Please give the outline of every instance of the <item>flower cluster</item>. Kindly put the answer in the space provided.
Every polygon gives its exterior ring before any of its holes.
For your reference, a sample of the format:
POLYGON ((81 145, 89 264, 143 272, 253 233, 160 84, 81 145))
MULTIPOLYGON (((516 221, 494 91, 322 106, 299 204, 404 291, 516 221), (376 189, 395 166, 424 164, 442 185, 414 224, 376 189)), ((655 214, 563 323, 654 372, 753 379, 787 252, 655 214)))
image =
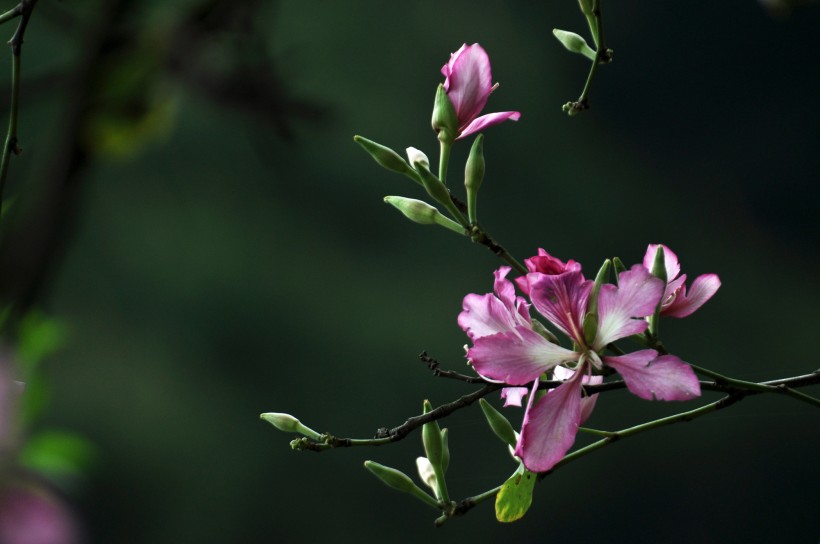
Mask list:
POLYGON ((565 263, 543 251, 525 262, 530 273, 515 279, 517 286, 529 299, 516 295, 515 286, 506 278, 511 268, 503 266, 495 272, 494 293, 466 295, 458 322, 474 344, 467 352, 468 360, 481 376, 513 386, 526 386, 530 388, 511 387, 503 391, 508 403, 520 405, 523 397, 530 394, 515 453, 530 471, 546 472, 561 459, 573 444, 579 427, 592 411, 596 395, 586 396, 582 385, 601 383, 604 366, 620 374, 630 392, 646 400, 688 400, 700 396, 699 381, 689 365, 674 355, 662 354, 651 348, 624 354, 612 346, 613 342, 626 337, 645 334, 649 317, 660 311, 661 316, 684 317, 695 311, 717 291, 721 283, 715 274, 702 275, 694 281, 688 294, 676 255, 663 245, 667 283, 651 273, 658 245, 649 245, 643 264, 618 273, 617 284, 604 283, 599 285, 583 276, 580 264, 571 260, 565 263), (531 305, 555 328, 572 342, 572 348, 562 347, 547 329, 530 315, 531 305), (542 376, 564 382, 542 395, 538 390, 542 376))

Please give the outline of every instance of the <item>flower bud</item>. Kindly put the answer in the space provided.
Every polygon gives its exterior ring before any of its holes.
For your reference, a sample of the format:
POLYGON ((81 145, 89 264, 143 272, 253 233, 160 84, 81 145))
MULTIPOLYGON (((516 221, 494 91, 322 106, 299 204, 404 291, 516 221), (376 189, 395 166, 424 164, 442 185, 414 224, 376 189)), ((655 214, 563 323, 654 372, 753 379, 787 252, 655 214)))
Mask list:
POLYGON ((449 432, 447 428, 443 428, 445 429, 441 429, 442 449, 442 471, 446 473, 449 466, 450 459, 449 442, 449 432))
POLYGON ((483 154, 483 135, 479 134, 476 138, 471 148, 465 167, 465 184, 467 196, 468 212, 468 217, 471 224, 475 224, 477 216, 477 196, 485 174, 485 162, 483 154))
MULTIPOLYGON (((422 437, 424 448, 428 458, 433 466, 441 466, 443 446, 441 431, 436 421, 431 421, 424 424, 422 430, 422 437)), ((432 406, 429 400, 424 400, 424 414, 428 413, 432 410, 432 406)))
POLYGON ((596 61, 596 53, 587 43, 583 37, 575 33, 553 28, 553 34, 564 47, 568 50, 575 53, 581 54, 593 62, 596 61))
POLYGON ((405 474, 393 468, 382 465, 373 461, 365 461, 363 466, 388 486, 400 491, 408 493, 418 498, 427 504, 435 508, 439 507, 438 502, 432 497, 420 488, 405 474))
POLYGON ((463 228, 453 221, 443 215, 434 207, 423 201, 397 196, 385 196, 384 201, 393 206, 400 211, 409 219, 417 223, 424 225, 436 224, 445 227, 458 233, 463 235, 463 228))
MULTIPOLYGON (((651 271, 652 276, 660 279, 666 287, 667 281, 667 272, 665 262, 664 247, 662 244, 658 244, 651 271)), ((663 293, 659 300, 654 313, 649 319, 648 333, 653 336, 657 337, 659 328, 660 314, 664 300, 663 293)))
POLYGON ((486 400, 482 398, 479 403, 483 413, 493 432, 504 442, 513 448, 517 441, 514 430, 510 422, 486 400))
POLYGON ((593 343, 598 330, 598 296, 602 284, 608 281, 609 277, 609 272, 612 264, 610 260, 606 259, 597 274, 588 301, 587 313, 584 319, 583 326, 585 339, 590 346, 593 343))
POLYGON ((431 490, 435 492, 437 488, 436 478, 434 470, 428 458, 419 456, 416 460, 416 463, 420 478, 431 490))
POLYGON ((260 418, 270 423, 279 430, 285 432, 295 432, 317 441, 322 439, 320 434, 304 425, 297 419, 291 415, 283 413, 262 413, 260 418))
POLYGON ((436 93, 432 117, 432 127, 436 132, 440 141, 447 144, 452 144, 458 134, 459 124, 457 113, 453 105, 444 88, 443 84, 439 84, 436 93))
POLYGON ((465 228, 469 226, 466 220, 452 201, 449 191, 442 181, 426 168, 422 161, 415 161, 413 165, 425 189, 432 198, 444 206, 457 221, 465 228))
POLYGON ((417 162, 423 164, 425 168, 429 170, 430 166, 429 160, 427 156, 421 151, 413 147, 408 147, 406 150, 409 162, 411 165, 417 162))
POLYGON ((594 4, 593 0, 578 0, 579 6, 582 12, 586 15, 593 15, 593 10, 594 4))
POLYGON ((360 136, 356 135, 353 140, 360 145, 366 152, 368 152, 379 165, 389 170, 406 175, 417 181, 418 181, 414 171, 410 166, 398 153, 387 147, 360 136))

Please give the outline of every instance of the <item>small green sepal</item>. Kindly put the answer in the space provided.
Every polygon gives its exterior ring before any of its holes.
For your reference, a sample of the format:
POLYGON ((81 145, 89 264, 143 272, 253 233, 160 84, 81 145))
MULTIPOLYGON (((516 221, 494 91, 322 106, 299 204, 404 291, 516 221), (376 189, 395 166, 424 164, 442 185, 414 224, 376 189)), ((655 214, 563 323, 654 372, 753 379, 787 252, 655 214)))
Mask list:
MULTIPOLYGON (((665 263, 665 258, 663 246, 659 244, 657 248, 652 267, 651 274, 662 281, 665 289, 667 284, 667 273, 665 263)), ((650 316, 649 321, 648 332, 650 336, 657 338, 659 330, 660 313, 664 300, 662 295, 652 316, 650 316)))
POLYGON ((444 88, 443 84, 439 84, 436 93, 432 117, 432 128, 436 131, 438 138, 441 142, 449 145, 453 143, 458 134, 458 118, 455 109, 444 88))

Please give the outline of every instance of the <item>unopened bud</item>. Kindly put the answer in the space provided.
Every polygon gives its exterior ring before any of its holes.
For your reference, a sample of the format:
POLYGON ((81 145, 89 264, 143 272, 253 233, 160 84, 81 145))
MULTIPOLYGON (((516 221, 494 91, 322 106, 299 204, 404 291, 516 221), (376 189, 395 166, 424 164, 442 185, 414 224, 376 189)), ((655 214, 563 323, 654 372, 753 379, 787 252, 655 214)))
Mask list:
POLYGON ((596 61, 596 53, 587 43, 583 37, 575 33, 566 31, 559 29, 553 29, 553 34, 564 47, 568 50, 575 53, 581 54, 590 60, 596 61))
POLYGON ((396 196, 385 196, 384 201, 393 206, 400 211, 409 219, 417 223, 424 225, 436 224, 445 227, 458 233, 463 235, 464 229, 456 223, 439 212, 436 208, 425 202, 419 200, 396 196))
POLYGON ((442 449, 442 471, 446 473, 449 466, 450 459, 449 442, 449 432, 447 428, 443 428, 445 429, 441 429, 442 449))
POLYGON ((468 212, 468 217, 471 224, 475 224, 477 219, 477 196, 485 174, 485 160, 483 154, 483 135, 479 134, 476 138, 471 148, 465 167, 465 184, 467 196, 468 212))
POLYGON ((517 441, 514 430, 510 422, 485 399, 479 399, 479 403, 483 413, 493 432, 504 442, 513 448, 517 441))
POLYGON ((437 177, 424 165, 422 161, 417 161, 412 164, 419 177, 422 184, 429 195, 435 200, 446 208, 457 221, 460 224, 465 228, 469 226, 466 220, 453 202, 449 191, 442 181, 437 177))
POLYGON ((427 504, 435 508, 439 508, 438 502, 432 497, 416 485, 407 475, 396 469, 382 465, 373 461, 365 461, 363 466, 388 486, 402 492, 408 493, 418 498, 427 504))
MULTIPOLYGON (((428 458, 433 466, 441 466, 443 447, 440 427, 436 421, 431 421, 424 424, 422 430, 422 436, 424 448, 428 458)), ((423 405, 425 414, 432 410, 432 406, 429 400, 425 400, 423 405)))
POLYGON ((260 418, 270 423, 279 430, 285 432, 295 432, 317 441, 322 439, 319 433, 305 426, 296 418, 290 414, 280 413, 262 413, 260 418))
POLYGON ((387 147, 358 135, 356 135, 353 140, 360 145, 379 165, 389 170, 406 175, 417 181, 418 180, 413 169, 398 153, 387 147))
POLYGON ((419 456, 416 460, 416 463, 420 478, 431 490, 435 492, 437 488, 435 472, 428 458, 419 456))
POLYGON ((411 165, 417 162, 423 164, 425 168, 429 169, 430 165, 429 160, 425 153, 413 147, 408 147, 406 150, 409 162, 411 165))

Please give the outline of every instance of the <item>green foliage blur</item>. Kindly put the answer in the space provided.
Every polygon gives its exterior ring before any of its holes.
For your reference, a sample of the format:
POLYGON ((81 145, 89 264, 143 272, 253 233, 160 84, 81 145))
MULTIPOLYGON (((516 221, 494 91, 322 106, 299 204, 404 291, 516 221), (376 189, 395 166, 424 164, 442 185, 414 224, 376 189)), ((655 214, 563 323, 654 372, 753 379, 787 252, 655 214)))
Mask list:
MULTIPOLYGON (((661 322, 663 341, 683 359, 740 378, 759 381, 807 373, 817 369, 818 243, 820 76, 812 44, 820 19, 816 3, 777 19, 757 3, 603 2, 606 41, 616 54, 593 81, 589 110, 569 119, 560 107, 580 94, 590 63, 566 51, 551 35, 554 27, 580 32, 587 26, 575 2, 230 0, 43 2, 35 11, 25 39, 19 137, 25 152, 12 160, 7 192, 14 200, 0 253, 0 295, 64 323, 62 347, 42 363, 51 397, 34 430, 61 429, 77 434, 42 436, 83 466, 83 476, 62 483, 92 542, 132 544, 313 541, 486 542, 527 538, 568 542, 815 542, 817 535, 820 436, 817 411, 786 397, 759 396, 697 421, 632 438, 571 464, 537 484, 528 516, 513 524, 497 523, 490 502, 435 531, 434 510, 387 488, 361 467, 368 458, 415 475, 415 458, 423 453, 419 432, 393 446, 314 453, 290 451, 286 436, 257 417, 262 412, 290 412, 315 430, 362 438, 416 415, 425 397, 437 405, 473 390, 467 385, 434 378, 417 357, 424 349, 450 369, 464 371, 464 335, 455 322, 464 294, 490 292, 497 258, 445 229, 414 225, 381 200, 386 194, 425 198, 414 182, 379 168, 351 139, 357 133, 401 151, 410 145, 438 157, 429 117, 441 66, 462 43, 480 42, 489 53, 498 88, 487 111, 520 110, 522 120, 493 127, 485 133, 486 174, 478 203, 481 222, 520 260, 543 247, 558 257, 580 260, 589 276, 610 256, 638 263, 648 243, 665 243, 677 253, 689 278, 715 271, 724 283, 716 297, 689 319, 661 322)), ((516 467, 476 406, 440 423, 450 429, 449 493, 456 499, 501 485, 516 467)), ((589 426, 614 430, 677 411, 680 406, 641 401, 622 391, 602 395, 589 426)), ((458 142, 450 165, 450 186, 458 188, 470 142, 458 142)), ((0 93, 9 86, 10 55, 0 55, 0 93)), ((0 112, 7 113, 8 95, 0 94, 0 112)), ((503 410, 518 425, 521 412, 503 410)))

